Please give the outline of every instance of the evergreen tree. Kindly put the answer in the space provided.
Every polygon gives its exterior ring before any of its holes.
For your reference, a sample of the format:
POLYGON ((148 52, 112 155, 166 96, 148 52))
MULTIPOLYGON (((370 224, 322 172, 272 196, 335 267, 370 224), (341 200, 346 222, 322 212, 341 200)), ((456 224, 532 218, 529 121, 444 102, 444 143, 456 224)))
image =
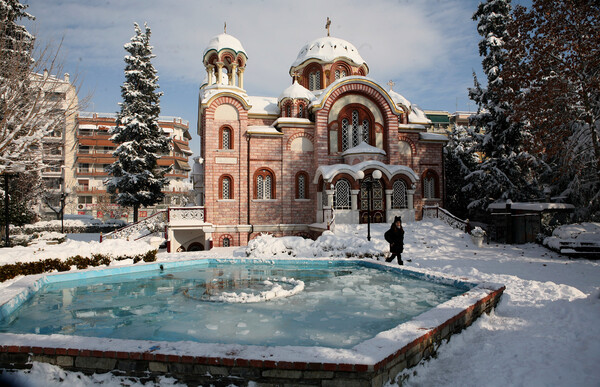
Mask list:
POLYGON ((508 37, 507 27, 510 22, 510 0, 490 0, 480 3, 472 18, 478 22, 478 32, 482 37, 479 43, 479 53, 483 57, 482 64, 487 80, 487 87, 482 87, 474 73, 475 87, 469 90, 470 98, 478 104, 478 113, 473 117, 471 124, 476 126, 482 134, 477 150, 483 155, 483 160, 475 171, 466 176, 467 185, 463 188, 473 198, 468 207, 474 211, 485 211, 491 202, 510 199, 516 201, 530 200, 541 196, 534 169, 540 166, 538 160, 526 151, 524 146, 531 138, 524 124, 510 120, 512 108, 509 102, 503 98, 505 91, 503 76, 503 67, 507 54, 505 43, 508 37))
POLYGON ((475 170, 480 160, 475 151, 477 143, 476 139, 477 133, 474 133, 473 129, 460 126, 456 126, 448 136, 449 140, 444 149, 444 155, 445 159, 444 163, 446 180, 446 208, 453 214, 463 219, 468 217, 467 206, 472 200, 463 189, 465 177, 475 170))
POLYGON ((134 221, 137 221, 139 207, 153 205, 165 198, 162 189, 168 182, 164 175, 171 168, 161 169, 156 165, 160 154, 171 150, 169 141, 158 124, 160 110, 159 101, 162 92, 158 92, 157 73, 151 62, 154 56, 149 41, 151 33, 150 29, 145 23, 145 31, 142 31, 138 24, 134 22, 135 34, 123 48, 130 54, 125 56, 125 81, 121 87, 122 102, 120 103, 121 109, 117 116, 116 126, 112 131, 111 140, 119 145, 113 154, 118 159, 108 167, 108 173, 113 177, 107 180, 107 189, 112 194, 116 194, 117 203, 123 206, 133 206, 134 221))
POLYGON ((520 6, 515 8, 514 23, 510 23, 507 48, 511 53, 505 63, 505 77, 508 90, 516 90, 505 97, 513 102, 515 119, 530 122, 534 141, 530 144, 533 151, 542 154, 552 168, 545 181, 554 193, 565 197, 578 207, 577 214, 580 220, 600 220, 600 2, 588 0, 534 0, 529 10, 520 6))

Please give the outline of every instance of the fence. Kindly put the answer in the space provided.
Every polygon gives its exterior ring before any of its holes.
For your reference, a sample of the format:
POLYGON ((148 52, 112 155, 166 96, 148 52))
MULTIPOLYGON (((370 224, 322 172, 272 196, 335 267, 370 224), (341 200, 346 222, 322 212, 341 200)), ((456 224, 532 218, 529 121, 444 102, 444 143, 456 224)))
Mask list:
POLYGON ((423 218, 436 218, 440 219, 448 224, 453 227, 461 230, 467 233, 468 222, 460 219, 452 214, 446 210, 437 206, 423 206, 423 218))

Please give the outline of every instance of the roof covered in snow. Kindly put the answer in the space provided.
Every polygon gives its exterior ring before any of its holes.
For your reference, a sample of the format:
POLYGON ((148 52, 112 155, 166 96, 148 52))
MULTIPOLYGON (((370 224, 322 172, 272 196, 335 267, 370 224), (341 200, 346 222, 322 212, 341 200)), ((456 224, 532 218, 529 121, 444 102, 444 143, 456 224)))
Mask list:
POLYGON ((357 65, 361 65, 366 63, 360 55, 354 45, 342 39, 327 36, 313 40, 305 44, 300 51, 292 66, 295 67, 310 59, 317 59, 326 62, 332 62, 339 58, 346 58, 357 65))
POLYGON ((294 83, 284 90, 280 96, 279 95, 278 102, 285 98, 298 99, 305 99, 311 101, 315 98, 314 94, 294 80, 294 83))
POLYGON ((385 155, 386 153, 385 151, 381 149, 368 144, 367 143, 363 141, 358 145, 354 147, 348 149, 342 153, 342 156, 344 156, 356 154, 380 154, 385 155))
POLYGON ((219 52, 225 49, 230 49, 236 53, 244 53, 247 57, 247 55, 240 41, 236 38, 231 35, 224 33, 212 37, 204 51, 203 56, 205 56, 208 52, 213 51, 219 52))
POLYGON ((277 98, 271 97, 249 96, 248 98, 252 107, 249 111, 249 114, 277 115, 279 115, 280 111, 278 106, 278 102, 277 98))
POLYGON ((378 169, 389 179, 398 174, 402 174, 408 177, 412 183, 416 183, 420 179, 412 168, 402 165, 393 165, 385 164, 379 161, 369 160, 352 165, 345 164, 323 165, 318 168, 315 174, 313 182, 316 184, 321 175, 325 181, 331 181, 332 178, 341 173, 345 173, 356 179, 361 179, 359 171, 362 171, 373 168, 378 169))

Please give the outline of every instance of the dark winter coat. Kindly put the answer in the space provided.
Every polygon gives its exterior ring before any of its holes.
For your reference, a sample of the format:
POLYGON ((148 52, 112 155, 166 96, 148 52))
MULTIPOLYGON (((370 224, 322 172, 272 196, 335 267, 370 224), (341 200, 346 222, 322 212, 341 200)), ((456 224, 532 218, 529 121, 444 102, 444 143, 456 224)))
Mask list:
POLYGON ((390 243, 390 252, 393 254, 399 254, 403 252, 404 232, 403 227, 397 228, 393 223, 389 230, 385 232, 384 237, 387 242, 390 243))

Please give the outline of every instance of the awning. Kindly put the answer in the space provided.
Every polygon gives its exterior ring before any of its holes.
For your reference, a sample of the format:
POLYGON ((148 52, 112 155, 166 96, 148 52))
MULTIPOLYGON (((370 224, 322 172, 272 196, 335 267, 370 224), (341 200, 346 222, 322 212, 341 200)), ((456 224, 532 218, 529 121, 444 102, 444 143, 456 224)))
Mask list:
POLYGON ((190 171, 191 169, 190 165, 186 162, 185 161, 175 160, 176 164, 178 168, 186 171, 190 171))

